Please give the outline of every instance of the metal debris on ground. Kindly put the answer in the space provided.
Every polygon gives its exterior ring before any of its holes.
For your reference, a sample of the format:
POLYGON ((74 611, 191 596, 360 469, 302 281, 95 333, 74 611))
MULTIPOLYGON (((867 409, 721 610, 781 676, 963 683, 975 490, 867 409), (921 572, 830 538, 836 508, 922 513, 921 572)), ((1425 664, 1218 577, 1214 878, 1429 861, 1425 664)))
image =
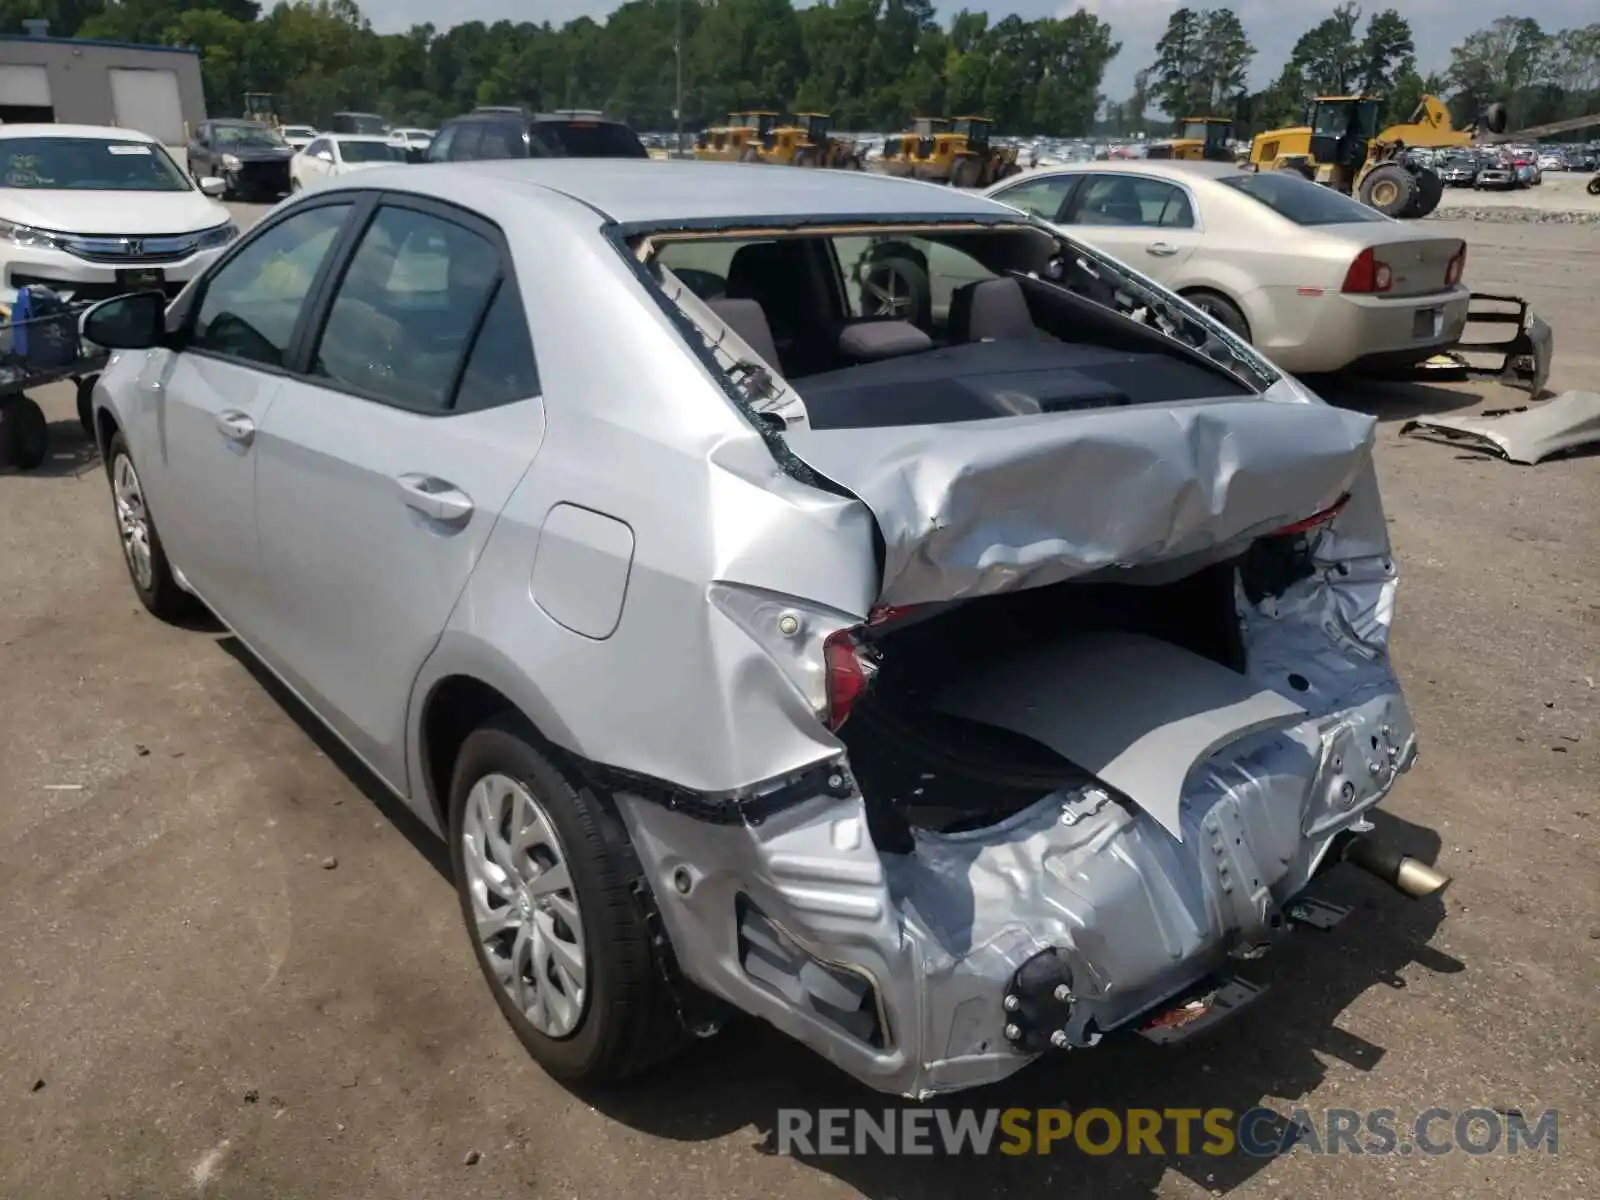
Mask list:
POLYGON ((1539 405, 1488 411, 1476 416, 1440 416, 1408 420, 1401 428, 1401 435, 1415 432, 1433 439, 1465 444, 1523 465, 1534 465, 1556 455, 1590 443, 1600 443, 1600 392, 1572 390, 1539 405))

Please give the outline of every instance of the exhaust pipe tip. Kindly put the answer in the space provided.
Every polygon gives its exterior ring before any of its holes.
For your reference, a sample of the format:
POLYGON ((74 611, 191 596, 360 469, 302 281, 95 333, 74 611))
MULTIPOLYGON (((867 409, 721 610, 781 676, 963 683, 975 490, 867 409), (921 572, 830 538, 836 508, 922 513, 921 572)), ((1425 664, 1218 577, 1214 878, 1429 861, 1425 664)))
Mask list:
POLYGON ((1441 895, 1452 881, 1451 877, 1419 859, 1404 855, 1394 847, 1365 835, 1351 835, 1341 848, 1340 859, 1363 869, 1410 898, 1417 899, 1441 895))

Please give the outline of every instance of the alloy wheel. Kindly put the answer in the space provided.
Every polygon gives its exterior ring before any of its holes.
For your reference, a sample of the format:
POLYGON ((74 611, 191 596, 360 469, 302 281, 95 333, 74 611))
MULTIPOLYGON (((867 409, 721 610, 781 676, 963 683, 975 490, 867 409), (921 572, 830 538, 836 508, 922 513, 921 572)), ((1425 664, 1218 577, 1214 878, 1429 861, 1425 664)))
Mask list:
POLYGON ((461 831, 463 858, 476 936, 498 986, 539 1033, 556 1040, 573 1034, 583 1015, 588 984, 584 925, 565 852, 550 816, 523 784, 498 772, 477 780, 467 796, 461 831))
POLYGON ((154 570, 150 521, 140 482, 130 458, 125 454, 119 454, 113 465, 113 493, 118 526, 126 561, 136 583, 141 590, 148 592, 154 585, 154 570))

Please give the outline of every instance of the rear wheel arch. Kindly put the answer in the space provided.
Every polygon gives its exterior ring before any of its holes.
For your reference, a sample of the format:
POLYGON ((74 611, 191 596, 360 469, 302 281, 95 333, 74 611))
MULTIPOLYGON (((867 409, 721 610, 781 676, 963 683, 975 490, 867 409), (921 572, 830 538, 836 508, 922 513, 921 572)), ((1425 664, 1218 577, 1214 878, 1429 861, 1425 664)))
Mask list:
MULTIPOLYGON (((1254 334, 1248 313, 1244 305, 1223 289, 1213 286, 1191 286, 1180 289, 1179 294, 1192 302, 1207 300, 1218 301, 1225 312, 1231 311, 1243 328, 1235 330, 1247 341, 1253 342, 1254 334)), ((1232 322, 1224 320, 1224 324, 1232 326, 1232 322)), ((1204 304, 1196 305, 1205 308, 1204 304)))
POLYGON ((112 413, 106 409, 102 408, 93 411, 95 435, 102 458, 108 460, 109 447, 113 437, 120 431, 120 427, 112 413))

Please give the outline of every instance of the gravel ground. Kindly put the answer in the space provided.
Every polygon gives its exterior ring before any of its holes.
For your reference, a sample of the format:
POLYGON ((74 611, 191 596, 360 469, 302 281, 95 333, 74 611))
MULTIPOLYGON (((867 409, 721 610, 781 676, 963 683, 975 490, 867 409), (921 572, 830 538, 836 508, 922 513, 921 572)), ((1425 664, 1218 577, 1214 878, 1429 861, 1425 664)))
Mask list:
MULTIPOLYGON (((44 395, 58 450, 42 471, 0 477, 0 1012, 0 1197, 441 1198, 782 1195, 792 1200, 1065 1194, 1335 1198, 1600 1195, 1593 1116, 1600 1104, 1600 864, 1596 857, 1600 767, 1600 457, 1522 468, 1397 436, 1406 416, 1518 401, 1496 388, 1322 384, 1330 398, 1380 416, 1379 458, 1402 576, 1395 650, 1422 733, 1422 760, 1390 800, 1384 832, 1457 877, 1443 901, 1406 903, 1362 876, 1340 881, 1357 913, 1330 934, 1307 934, 1260 965, 1273 988, 1247 1019, 1175 1052, 1119 1040, 960 1099, 971 1106, 1374 1108, 1560 1108, 1561 1155, 1360 1159, 1057 1156, 978 1160, 793 1157, 774 1153, 777 1108, 885 1104, 803 1050, 757 1024, 738 1025, 659 1074, 623 1089, 572 1094, 543 1076, 503 1025, 475 970, 438 848, 219 632, 164 628, 138 608, 118 558, 106 485, 61 388, 44 395)), ((1524 290, 1557 330, 1557 388, 1594 384, 1600 372, 1600 249, 1589 230, 1556 225, 1466 225, 1474 286, 1524 290)))
POLYGON ((1583 224, 1600 223, 1600 197, 1587 195, 1586 187, 1592 173, 1546 173, 1540 186, 1506 191, 1479 191, 1469 188, 1447 188, 1433 219, 1526 223, 1583 224))

